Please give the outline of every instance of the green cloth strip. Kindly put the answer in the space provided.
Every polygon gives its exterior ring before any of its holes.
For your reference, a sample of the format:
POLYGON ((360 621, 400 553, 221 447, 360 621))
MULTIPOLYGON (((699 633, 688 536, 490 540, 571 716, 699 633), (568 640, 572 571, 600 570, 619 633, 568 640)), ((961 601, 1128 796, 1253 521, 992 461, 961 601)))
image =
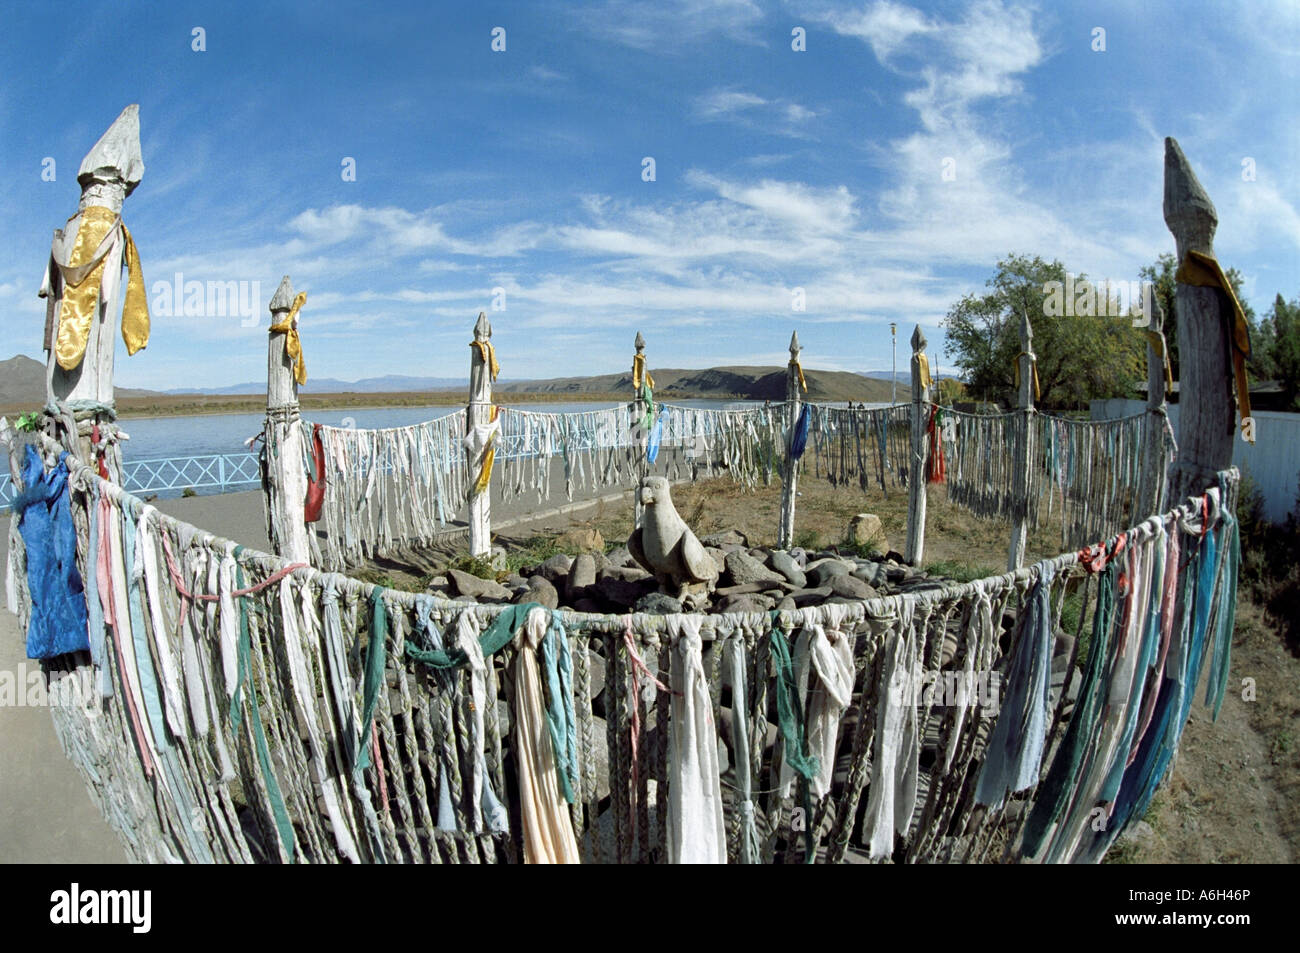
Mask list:
POLYGON ((387 610, 383 598, 384 588, 376 584, 370 595, 372 610, 370 640, 367 648, 361 730, 360 737, 360 755, 357 760, 356 771, 362 771, 371 766, 372 729, 374 713, 386 663, 386 645, 388 634, 387 610))
MULTIPOLYGON (((296 853, 294 830, 272 765, 267 741, 261 719, 259 704, 255 687, 250 680, 251 660, 251 644, 246 597, 241 595, 238 600, 240 608, 240 631, 238 653, 238 681, 231 706, 231 721, 236 731, 240 727, 242 710, 239 704, 242 686, 248 682, 250 715, 258 758, 266 784, 276 827, 284 850, 291 863, 295 863, 296 853)), ((237 563, 237 588, 246 588, 243 566, 237 563)), ((236 558, 243 547, 235 547, 236 558)))
MULTIPOLYGON (((534 608, 546 608, 535 602, 506 607, 478 638, 485 658, 491 656, 509 643, 526 618, 529 611, 534 608)), ((456 648, 444 650, 428 650, 417 648, 408 641, 405 646, 405 657, 436 669, 449 669, 465 665, 468 660, 463 650, 456 648)))
POLYGON ((799 777, 798 790, 804 813, 805 864, 813 864, 817 858, 813 828, 814 823, 809 782, 819 769, 818 759, 807 754, 803 713, 795 682, 790 646, 779 626, 779 613, 774 609, 770 614, 772 626, 769 638, 777 676, 776 698, 779 728, 783 739, 785 761, 799 777))

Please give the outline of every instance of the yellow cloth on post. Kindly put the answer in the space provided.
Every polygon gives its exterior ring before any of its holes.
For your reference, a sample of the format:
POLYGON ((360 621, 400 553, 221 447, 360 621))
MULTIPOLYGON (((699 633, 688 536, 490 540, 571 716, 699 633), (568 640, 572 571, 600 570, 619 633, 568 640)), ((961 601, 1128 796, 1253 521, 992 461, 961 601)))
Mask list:
POLYGON ((1014 387, 1018 390, 1020 386, 1020 365, 1019 361, 1022 356, 1030 356, 1033 370, 1033 377, 1034 399, 1039 400, 1041 395, 1037 370, 1036 358, 1024 351, 1017 353, 1014 363, 1014 387))
POLYGON ((483 361, 488 367, 491 381, 495 382, 499 374, 500 366, 496 356, 494 346, 488 341, 471 341, 469 346, 477 348, 483 361))
POLYGON ((925 353, 916 354, 918 363, 918 370, 921 387, 924 389, 930 388, 932 382, 928 359, 925 353))
POLYGON ((807 392, 807 388, 805 376, 800 361, 797 359, 793 359, 790 363, 796 370, 801 388, 803 392, 807 392))
POLYGON ((1161 332, 1151 329, 1145 329, 1144 333, 1156 355, 1162 361, 1166 395, 1170 392, 1172 387, 1172 369, 1165 346, 1165 338, 1161 332))
MULTIPOLYGON (((487 438, 487 443, 479 473, 471 490, 470 494, 471 498, 479 495, 486 489, 490 481, 495 456, 496 440, 500 432, 493 428, 487 438)), ((494 405, 490 411, 489 424, 496 422, 499 415, 499 406, 494 405)))
POLYGON ((290 310, 281 322, 271 325, 268 334, 282 333, 286 335, 285 350, 292 362, 295 382, 301 386, 307 381, 307 375, 300 337, 295 321, 308 296, 304 291, 296 295, 290 310))
POLYGON ((1232 362, 1237 391, 1238 408, 1244 433, 1246 429, 1244 421, 1251 414, 1249 386, 1245 363, 1251 352, 1249 329, 1243 309, 1236 296, 1231 284, 1215 257, 1190 249, 1174 277, 1177 282, 1193 286, 1218 288, 1226 294, 1233 311, 1232 346, 1232 362))
POLYGON ((128 280, 122 316, 122 334, 129 354, 134 354, 148 344, 150 323, 142 273, 138 253, 128 230, 120 222, 120 217, 110 209, 100 206, 88 206, 82 213, 72 251, 66 268, 71 270, 95 262, 93 267, 74 283, 65 273, 55 343, 55 353, 58 366, 69 372, 82 362, 100 301, 105 265, 114 229, 120 227, 124 246, 123 261, 128 269, 128 280))
POLYGON ((635 389, 639 390, 643 381, 648 386, 653 389, 655 385, 652 377, 645 365, 646 361, 644 355, 638 354, 634 355, 633 372, 633 384, 635 389))

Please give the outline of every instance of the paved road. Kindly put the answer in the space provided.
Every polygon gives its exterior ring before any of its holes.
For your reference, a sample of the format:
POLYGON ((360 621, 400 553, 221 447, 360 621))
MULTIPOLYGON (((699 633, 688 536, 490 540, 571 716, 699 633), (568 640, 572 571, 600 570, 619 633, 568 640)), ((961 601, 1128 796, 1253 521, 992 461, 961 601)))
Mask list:
MULTIPOLYGON (((77 769, 65 758, 54 732, 48 709, 2 704, 0 708, 0 863, 122 863, 127 859, 118 838, 93 804, 77 769)), ((261 492, 254 491, 156 502, 159 510, 258 550, 269 549, 264 523, 261 492)), ((0 678, 12 680, 23 697, 27 674, 39 673, 39 665, 25 658, 25 638, 16 617, 0 607, 0 678)), ((494 500, 494 526, 520 525, 555 514, 555 506, 548 506, 549 513, 538 513, 535 498, 506 504, 494 500)), ((7 561, 6 547, 0 545, 0 579, 7 561)), ((551 503, 565 504, 562 488, 551 503)), ((7 532, 8 514, 2 514, 0 523, 7 532)))

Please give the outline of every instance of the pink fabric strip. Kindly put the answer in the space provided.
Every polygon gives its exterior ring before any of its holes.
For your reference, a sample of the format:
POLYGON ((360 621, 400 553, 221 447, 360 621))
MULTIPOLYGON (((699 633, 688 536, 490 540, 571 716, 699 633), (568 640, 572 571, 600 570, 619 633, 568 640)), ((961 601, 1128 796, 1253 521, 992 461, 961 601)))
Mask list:
POLYGON ((115 602, 110 554, 112 538, 109 520, 114 519, 110 503, 106 498, 100 497, 99 527, 100 537, 97 555, 97 586, 104 609, 105 621, 110 627, 116 655, 122 690, 146 777, 152 777, 154 768, 151 752, 145 738, 138 710, 128 677, 115 612, 115 602))
POLYGON ((1177 595, 1178 565, 1180 553, 1178 528, 1176 522, 1168 536, 1162 592, 1160 645, 1158 657, 1154 670, 1158 674, 1145 704, 1140 727, 1134 738, 1127 762, 1131 766, 1137 755, 1138 749, 1153 716, 1155 704, 1159 694, 1172 633, 1175 601, 1177 595))
POLYGON ((386 781, 386 776, 384 770, 377 723, 372 723, 372 737, 373 759, 377 777, 382 810, 386 815, 389 811, 389 802, 386 781))
MULTIPOLYGON (((628 615, 623 637, 633 669, 632 678, 634 691, 632 696, 630 733, 631 737, 630 775, 632 796, 639 790, 639 754, 638 756, 640 725, 640 678, 644 677, 654 683, 659 690, 667 692, 672 691, 650 671, 636 650, 631 616, 628 615)), ((632 833, 636 834, 636 812, 631 812, 632 833)))

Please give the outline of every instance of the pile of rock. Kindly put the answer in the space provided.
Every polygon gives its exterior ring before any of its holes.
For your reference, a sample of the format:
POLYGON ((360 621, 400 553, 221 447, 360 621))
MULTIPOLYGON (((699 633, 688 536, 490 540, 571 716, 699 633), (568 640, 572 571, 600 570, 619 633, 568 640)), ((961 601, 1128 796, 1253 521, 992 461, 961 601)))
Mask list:
MULTIPOLYGON (((795 609, 826 603, 848 603, 895 593, 942 586, 944 582, 903 564, 896 552, 875 561, 831 550, 809 553, 797 547, 788 551, 751 547, 743 534, 732 530, 700 539, 719 570, 718 584, 704 611, 716 613, 795 609)), ((664 614, 684 611, 680 600, 660 591, 652 574, 638 565, 624 546, 607 553, 587 552, 574 556, 560 554, 495 581, 454 569, 432 580, 430 589, 454 600, 488 603, 537 603, 549 607, 596 613, 650 612, 664 614)))

